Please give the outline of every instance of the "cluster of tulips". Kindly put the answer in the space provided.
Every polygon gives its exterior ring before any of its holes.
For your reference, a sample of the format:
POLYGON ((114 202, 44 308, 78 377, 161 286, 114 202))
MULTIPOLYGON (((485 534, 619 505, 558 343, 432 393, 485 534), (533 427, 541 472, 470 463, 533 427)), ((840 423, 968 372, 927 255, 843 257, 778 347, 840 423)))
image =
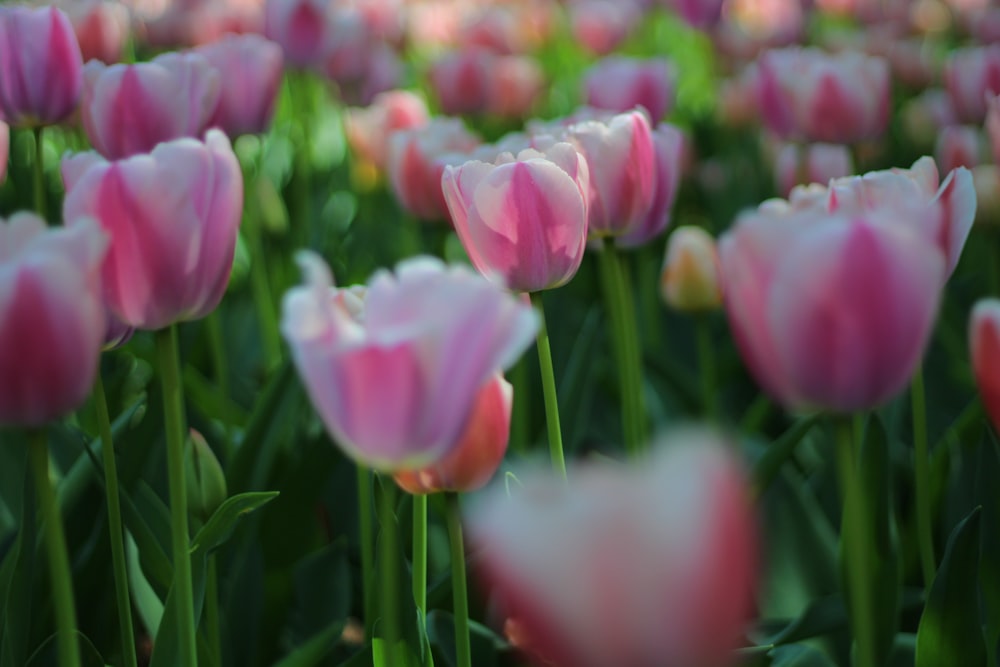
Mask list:
POLYGON ((92 1, 0 8, 0 206, 0 320, 0 665, 286 665, 652 667, 724 667, 728 665, 996 666, 1000 649, 1000 500, 988 475, 1000 471, 1000 451, 982 413, 1000 425, 1000 300, 979 298, 1000 291, 1000 245, 991 226, 1000 206, 1000 9, 983 2, 839 0, 605 0, 478 2, 379 0, 180 0, 166 3, 92 1), (938 330, 943 356, 923 373, 938 330), (36 542, 49 570, 34 573, 36 542))

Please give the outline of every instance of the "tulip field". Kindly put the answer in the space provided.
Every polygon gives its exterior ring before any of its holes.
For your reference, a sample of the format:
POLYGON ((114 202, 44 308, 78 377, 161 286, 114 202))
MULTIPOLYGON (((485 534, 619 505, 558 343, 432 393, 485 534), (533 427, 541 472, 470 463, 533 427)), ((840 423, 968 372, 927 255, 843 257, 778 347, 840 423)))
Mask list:
POLYGON ((65 0, 0 5, 0 667, 1000 667, 1000 3, 992 0, 65 0))

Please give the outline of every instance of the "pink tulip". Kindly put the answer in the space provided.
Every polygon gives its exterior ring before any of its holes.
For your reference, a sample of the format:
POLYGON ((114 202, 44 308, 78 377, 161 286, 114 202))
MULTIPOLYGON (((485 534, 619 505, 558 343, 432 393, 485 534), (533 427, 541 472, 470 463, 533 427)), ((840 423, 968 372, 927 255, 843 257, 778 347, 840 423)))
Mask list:
POLYGON ((989 141, 994 164, 1000 164, 1000 96, 993 95, 988 98, 988 106, 985 124, 985 128, 989 141))
POLYGON ((601 56, 611 53, 621 44, 636 27, 641 17, 641 12, 636 3, 631 0, 614 1, 608 0, 580 0, 569 5, 571 28, 573 36, 579 44, 592 53, 601 56))
POLYGON ((151 151, 158 143, 184 137, 200 137, 220 102, 221 82, 219 74, 202 55, 191 53, 183 54, 167 53, 145 63, 106 65, 96 61, 88 62, 84 69, 84 85, 81 108, 83 126, 94 148, 108 159, 117 159, 151 151))
POLYGON ((265 8, 264 35, 281 46, 284 51, 285 62, 291 66, 303 68, 318 64, 326 46, 329 4, 326 0, 266 0, 265 8))
POLYGON ((396 131, 424 127, 430 122, 430 115, 423 98, 404 89, 379 93, 367 108, 348 108, 345 117, 345 129, 348 141, 354 153, 362 159, 382 170, 386 168, 388 157, 388 140, 396 131))
POLYGON ((273 117, 278 90, 282 79, 282 51, 278 45, 258 35, 243 35, 229 35, 214 43, 200 47, 193 52, 203 56, 218 73, 221 84, 221 92, 219 102, 207 126, 221 128, 232 138, 245 134, 256 134, 266 132, 273 117))
POLYGON ((468 155, 479 143, 479 139, 467 130, 461 120, 456 118, 434 118, 424 127, 398 131, 389 138, 387 169, 393 192, 404 208, 422 220, 447 220, 448 209, 441 186, 441 178, 447 164, 461 164, 468 159, 468 155))
POLYGON ((484 275, 515 291, 533 292, 563 285, 574 276, 581 263, 586 244, 589 180, 587 163, 571 144, 558 143, 543 152, 527 148, 516 156, 509 153, 501 154, 493 164, 477 161, 467 162, 460 167, 447 166, 444 171, 442 185, 454 226, 474 266, 484 275))
POLYGON ((900 116, 907 138, 912 142, 924 148, 933 147, 937 137, 942 128, 959 123, 947 93, 940 89, 927 89, 922 93, 906 102, 902 108, 900 116))
POLYGON ((638 106, 644 107, 654 121, 660 119, 669 112, 673 105, 675 72, 671 63, 665 58, 638 59, 621 56, 609 56, 589 68, 583 77, 587 104, 593 107, 618 112, 626 112, 638 106))
POLYGON ((982 162, 981 158, 983 139, 980 127, 955 125, 943 128, 938 136, 935 153, 936 161, 943 171, 948 172, 959 167, 973 168, 982 162))
POLYGON ((970 318, 969 329, 970 348, 972 367, 983 404, 995 428, 1000 430, 1000 300, 993 298, 977 301, 970 318))
POLYGON ((520 471, 510 494, 499 484, 470 506, 464 523, 470 543, 480 555, 481 573, 499 612, 515 622, 518 644, 533 657, 535 664, 581 667, 636 666, 680 667, 732 665, 751 616, 757 572, 756 527, 744 473, 728 449, 715 434, 683 430, 672 434, 639 467, 601 461, 571 469, 569 486, 542 470, 520 471))
POLYGON ((671 213, 679 185, 685 158, 686 141, 682 132, 677 128, 667 123, 660 123, 652 132, 655 166, 654 190, 651 208, 638 224, 625 233, 616 238, 616 245, 623 247, 638 247, 646 244, 663 232, 668 226, 671 220, 671 213))
POLYGON ((16 127, 47 125, 63 121, 73 113, 80 99, 82 80, 82 60, 79 46, 71 24, 64 12, 51 6, 34 8, 23 6, 0 6, 0 109, 9 124, 16 127))
POLYGON ((100 60, 108 65, 119 61, 130 30, 128 9, 122 4, 105 0, 75 0, 62 5, 72 24, 79 44, 83 63, 93 59, 100 60))
POLYGON ((795 186, 813 183, 826 184, 832 179, 845 177, 855 172, 850 151, 846 146, 834 144, 813 144, 802 146, 792 143, 785 143, 779 148, 775 160, 775 176, 779 192, 783 196, 787 196, 795 186))
POLYGON ((819 186, 793 190, 789 203, 776 199, 741 217, 720 240, 719 246, 727 313, 740 352, 759 384, 785 407, 792 409, 824 409, 844 414, 871 409, 887 401, 904 388, 922 358, 933 325, 949 266, 948 243, 942 237, 947 198, 931 199, 917 178, 928 174, 883 172, 832 183, 829 191, 819 186))
POLYGON ((945 86, 955 111, 960 121, 972 123, 982 123, 987 111, 987 96, 1000 94, 1000 44, 982 47, 969 47, 952 51, 945 64, 944 73, 945 86))
POLYGON ((768 127, 781 137, 813 142, 850 143, 879 138, 884 132, 889 118, 889 67, 884 59, 849 51, 831 55, 814 48, 787 48, 768 51, 758 61, 758 95, 761 112, 768 127))
POLYGON ((90 152, 64 159, 63 173, 67 191, 63 212, 68 226, 87 215, 96 219, 112 239, 103 268, 104 299, 117 317, 138 329, 157 330, 177 322, 201 318, 216 308, 229 282, 243 202, 243 186, 240 165, 224 133, 210 129, 204 143, 187 137, 158 145, 152 152, 110 163, 90 152))
POLYGON ((523 116, 528 112, 542 89, 544 81, 540 66, 530 57, 498 55, 483 49, 470 48, 447 53, 432 64, 429 74, 429 80, 444 113, 452 115, 471 113, 485 113, 509 117, 523 116))
POLYGON ((662 4, 672 7, 690 26, 703 29, 713 27, 721 18, 724 0, 661 0, 662 4))
POLYGON ((412 494, 428 494, 449 491, 466 493, 480 489, 491 479, 501 464, 508 446, 513 396, 513 386, 503 378, 502 374, 498 374, 478 391, 474 407, 458 444, 450 453, 433 465, 422 469, 400 471, 394 475, 395 482, 405 491, 412 494))
POLYGON ((304 251, 299 257, 305 276, 305 284, 289 291, 284 298, 281 327, 311 401, 336 442, 355 460, 377 469, 391 472, 431 465, 448 455, 459 443, 476 403, 477 393, 497 370, 511 366, 533 339, 538 325, 531 307, 463 266, 447 267, 434 258, 418 257, 399 263, 394 274, 381 270, 372 277, 361 301, 357 291, 334 290, 329 268, 318 256, 304 251))
POLYGON ((39 427, 78 408, 88 396, 95 380, 105 327, 104 313, 100 295, 100 266, 108 241, 92 219, 84 219, 72 228, 47 229, 45 222, 33 214, 19 213, 0 223, 0 424, 27 427, 39 427))
POLYGON ((657 157, 649 121, 643 112, 634 111, 611 117, 605 121, 593 120, 570 125, 565 134, 572 140, 586 159, 590 174, 589 234, 596 237, 628 235, 644 227, 656 193, 657 157))
POLYGON ((6 122, 0 119, 0 184, 6 180, 9 160, 10 138, 10 129, 6 122))

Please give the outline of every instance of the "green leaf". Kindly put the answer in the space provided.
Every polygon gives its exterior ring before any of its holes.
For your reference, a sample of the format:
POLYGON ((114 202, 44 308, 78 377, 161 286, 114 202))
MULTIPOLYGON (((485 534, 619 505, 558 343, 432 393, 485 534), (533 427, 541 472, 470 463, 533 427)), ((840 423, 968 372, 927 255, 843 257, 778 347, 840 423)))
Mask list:
MULTIPOLYGON (((124 524, 136 543, 142 568, 148 582, 161 597, 165 597, 173 576, 173 568, 163 541, 163 527, 158 525, 164 520, 161 511, 151 509, 149 493, 155 498, 155 493, 147 487, 149 494, 143 493, 146 513, 142 513, 126 488, 120 488, 120 502, 124 524), (146 517, 157 523, 159 530, 153 530, 146 517)), ((139 481, 140 488, 144 487, 146 483, 139 481)))
POLYGON ((789 644, 839 631, 847 627, 847 613, 842 596, 838 594, 817 599, 811 603, 801 615, 790 623, 783 630, 763 643, 778 645, 789 644))
MULTIPOLYGON (((27 658, 33 593, 32 587, 36 557, 37 526, 35 516, 34 488, 30 475, 22 473, 21 527, 13 547, 9 552, 0 571, 0 584, 4 593, 3 601, 2 650, 0 654, 0 667, 17 667, 24 665, 27 658)), ((24 453, 27 449, 22 449, 22 458, 24 453)))
MULTIPOLYGON (((58 650, 57 637, 54 633, 44 641, 32 655, 24 667, 47 667, 58 664, 58 650)), ((107 664, 88 637, 76 630, 76 635, 79 642, 81 663, 79 667, 107 667, 107 664)))
POLYGON ((291 630, 296 640, 307 638, 337 624, 343 628, 350 610, 351 598, 351 576, 345 542, 341 541, 330 545, 309 555, 297 564, 294 571, 295 591, 295 604, 291 613, 291 630))
POLYGON ((987 664, 979 611, 979 583, 978 576, 979 562, 981 510, 977 507, 951 534, 943 560, 931 588, 926 608, 921 618, 917 634, 916 667, 940 667, 944 665, 960 665, 964 667, 980 667, 987 664))
POLYGON ((819 420, 819 415, 812 415, 797 421, 773 443, 767 447, 763 456, 754 463, 752 474, 754 495, 758 496, 766 490, 780 471, 782 466, 792 455, 796 447, 799 443, 819 420))
MULTIPOLYGON (((177 597, 172 585, 166 599, 160 624, 155 636, 152 655, 149 663, 150 667, 177 667, 183 664, 178 650, 180 646, 180 629, 177 597)), ((204 554, 195 554, 192 558, 192 585, 194 597, 195 621, 196 625, 201 614, 201 608, 204 600, 207 569, 207 563, 204 554)), ((204 643, 204 635, 198 632, 199 655, 209 654, 200 645, 204 643)))
POLYGON ((771 667, 836 667, 836 663, 825 653, 811 646, 803 644, 794 644, 775 648, 769 655, 772 659, 771 667))
MULTIPOLYGON (((457 667, 455 640, 454 618, 451 613, 440 610, 432 610, 427 616, 427 633, 432 646, 437 648, 447 667, 457 667)), ((508 643, 482 624, 470 620, 469 624, 472 662, 477 667, 493 667, 498 664, 498 652, 508 648, 508 643)))
MULTIPOLYGON (((1000 531, 994 529, 981 531, 982 549, 980 560, 980 588, 982 592, 986 620, 985 633, 987 644, 987 654, 993 658, 989 664, 995 665, 997 648, 1000 641, 1000 531)), ((992 429, 987 429, 989 435, 979 448, 979 461, 977 467, 977 498, 982 504, 982 521, 987 526, 1000 526, 1000 486, 996 483, 1000 475, 1000 445, 997 441, 992 429)))
POLYGON ((196 535, 191 546, 192 553, 200 550, 207 554, 225 542, 230 536, 241 517, 257 509, 277 497, 280 492, 274 491, 266 492, 250 492, 232 496, 222 503, 196 535))
MULTIPOLYGON (((317 633, 307 641, 274 665, 274 667, 313 667, 321 663, 337 644, 342 633, 344 624, 342 620, 338 620, 331 623, 324 629, 317 633)), ((359 662, 360 665, 372 663, 359 662)))

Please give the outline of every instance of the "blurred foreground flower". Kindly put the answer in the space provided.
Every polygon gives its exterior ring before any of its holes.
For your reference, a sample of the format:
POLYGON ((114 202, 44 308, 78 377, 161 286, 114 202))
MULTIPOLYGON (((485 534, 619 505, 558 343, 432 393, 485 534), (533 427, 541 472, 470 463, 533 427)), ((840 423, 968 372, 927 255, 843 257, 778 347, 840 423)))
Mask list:
POLYGON ((995 429, 1000 430, 1000 299, 989 298, 978 301, 971 314, 969 326, 970 351, 972 366, 983 404, 995 429))
POLYGON ((450 453, 431 466, 421 469, 400 471, 394 475, 394 480, 402 489, 412 494, 429 494, 449 491, 465 493, 479 489, 491 479, 501 464, 508 447, 513 399, 513 386, 499 373, 478 391, 473 409, 459 442, 450 453))
POLYGON ((730 665, 751 615, 757 571, 756 528, 744 475, 728 448, 713 434, 693 430, 675 432, 636 467, 607 462, 579 464, 570 472, 571 486, 541 470, 517 473, 523 487, 512 487, 510 497, 499 484, 469 508, 465 524, 471 547, 479 553, 482 577, 498 604, 498 611, 516 626, 518 645, 541 665, 564 667, 678 667, 730 665))
POLYGON ((644 107, 655 123, 672 110, 674 101, 675 73, 670 61, 665 58, 638 59, 621 56, 609 56, 591 66, 584 75, 584 85, 587 104, 593 107, 618 112, 626 112, 638 106, 644 107))
POLYGON ((987 112, 987 99, 1000 93, 1000 44, 983 47, 971 47, 955 50, 950 53, 944 69, 945 86, 956 114, 961 121, 972 123, 981 123, 987 112))
POLYGON ((91 392, 95 378, 106 326, 100 290, 100 265, 107 247, 107 239, 92 219, 84 219, 72 228, 47 229, 44 221, 31 213, 19 213, 0 223, 0 424, 29 427, 38 427, 79 407, 91 392))
POLYGON ((64 158, 62 171, 67 193, 63 211, 68 227, 85 217, 96 218, 112 240, 103 266, 104 294, 109 307, 126 323, 140 329, 157 330, 177 322, 202 318, 218 306, 229 280, 243 205, 242 173, 227 137, 219 130, 209 130, 204 142, 186 138, 158 145, 151 153, 109 163, 92 152, 64 158))
POLYGON ((334 439, 351 457, 374 468, 389 471, 419 468, 435 463, 455 448, 473 411, 477 393, 497 370, 510 367, 534 338, 539 323, 531 307, 463 266, 448 267, 434 258, 420 257, 400 262, 394 274, 383 270, 374 274, 365 290, 335 289, 328 266, 317 255, 303 251, 299 257, 306 283, 285 293, 281 327, 310 398, 334 439))

